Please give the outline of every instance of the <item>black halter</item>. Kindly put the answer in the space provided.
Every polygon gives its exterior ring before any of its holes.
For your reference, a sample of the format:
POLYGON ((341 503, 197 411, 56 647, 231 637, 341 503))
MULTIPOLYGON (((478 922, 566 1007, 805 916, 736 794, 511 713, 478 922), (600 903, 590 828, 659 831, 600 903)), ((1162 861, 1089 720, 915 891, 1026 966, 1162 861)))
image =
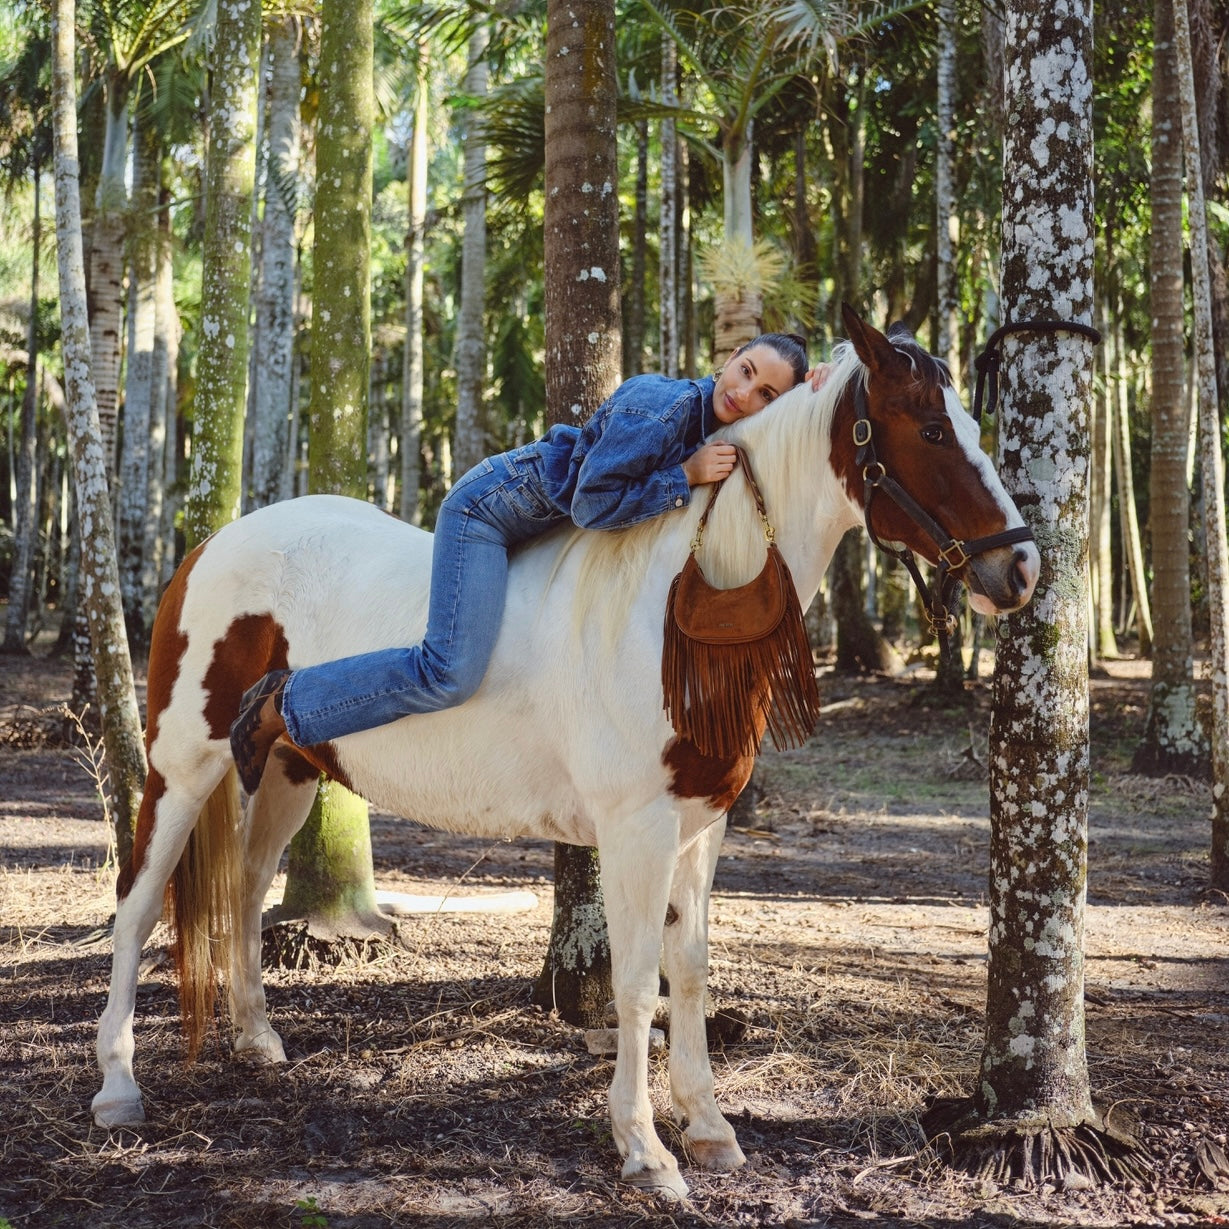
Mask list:
POLYGON ((859 380, 855 392, 854 403, 856 416, 853 428, 853 440, 857 448, 855 462, 862 472, 864 517, 869 536, 876 547, 901 561, 909 572, 925 603, 927 619, 946 659, 950 649, 950 637, 955 628, 956 614, 949 606, 961 582, 956 574, 977 555, 996 548, 1034 540, 1032 529, 1022 526, 968 541, 954 538, 890 475, 876 455, 864 383, 859 380), (937 583, 933 596, 922 575, 913 552, 906 546, 898 550, 884 544, 875 532, 870 518, 873 497, 880 490, 921 528, 934 543, 938 554, 937 583))

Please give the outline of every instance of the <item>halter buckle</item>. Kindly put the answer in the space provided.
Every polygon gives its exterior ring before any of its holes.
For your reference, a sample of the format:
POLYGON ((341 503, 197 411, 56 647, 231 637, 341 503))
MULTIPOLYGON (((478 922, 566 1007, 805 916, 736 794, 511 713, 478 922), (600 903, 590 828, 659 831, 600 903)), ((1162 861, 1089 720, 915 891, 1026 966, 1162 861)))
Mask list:
POLYGON ((926 611, 931 633, 938 637, 943 635, 950 636, 954 634, 957 624, 957 617, 946 606, 936 603, 935 607, 926 611))
POLYGON ((872 435, 872 425, 869 419, 865 418, 856 419, 853 425, 853 441, 858 448, 867 447, 871 443, 872 435))
POLYGON ((880 461, 874 460, 865 466, 862 471, 864 482, 871 487, 877 487, 886 476, 886 469, 880 461))
POLYGON ((962 541, 953 539, 948 546, 938 551, 939 557, 950 571, 958 570, 969 562, 972 556, 966 552, 962 541))

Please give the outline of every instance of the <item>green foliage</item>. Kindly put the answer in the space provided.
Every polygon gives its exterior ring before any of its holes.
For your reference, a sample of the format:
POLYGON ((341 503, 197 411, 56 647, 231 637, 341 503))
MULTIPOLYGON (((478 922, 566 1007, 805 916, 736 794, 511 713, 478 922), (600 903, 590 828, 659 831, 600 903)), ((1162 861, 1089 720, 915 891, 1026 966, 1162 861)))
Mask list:
POLYGON ((320 1211, 315 1196, 310 1196, 296 1201, 295 1207, 300 1216, 299 1223, 302 1229, 328 1229, 328 1218, 320 1211))

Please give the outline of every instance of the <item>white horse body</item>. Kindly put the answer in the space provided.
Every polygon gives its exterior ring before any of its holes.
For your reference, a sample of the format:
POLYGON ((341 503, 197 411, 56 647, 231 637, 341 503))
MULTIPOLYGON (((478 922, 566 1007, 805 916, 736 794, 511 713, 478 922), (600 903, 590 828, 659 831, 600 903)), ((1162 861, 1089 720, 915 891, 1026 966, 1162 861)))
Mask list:
MULTIPOLYGON (((609 534, 552 533, 514 556, 501 634, 481 690, 458 709, 409 718, 326 745, 333 774, 382 808, 435 827, 491 837, 536 836, 598 847, 610 934, 621 1042, 609 1099, 613 1131, 629 1180, 677 1194, 686 1192, 675 1160, 655 1134, 647 1087, 647 1043, 662 950, 671 989, 671 1087, 675 1114, 689 1124, 684 1138, 693 1161, 722 1169, 742 1163, 742 1153, 714 1098, 704 1030, 708 896, 728 806, 750 773, 751 760, 716 765, 676 739, 661 702, 662 614, 670 581, 682 565, 705 499, 615 540, 609 534)), ((240 694, 282 650, 290 668, 419 640, 425 628, 431 537, 357 501, 321 495, 270 506, 220 530, 180 569, 160 612, 150 670, 149 777, 132 868, 120 887, 111 993, 97 1043, 105 1082, 92 1107, 100 1124, 137 1121, 144 1115, 132 1068, 136 967, 168 881, 206 804, 237 796, 225 729, 240 694)), ((819 394, 801 385, 761 414, 724 431, 752 456, 778 540, 805 605, 813 597, 838 541, 862 514, 830 458, 833 406, 862 364, 850 349, 819 394)), ((306 817, 315 791, 316 771, 279 743, 241 829, 242 900, 235 906, 231 961, 231 1011, 238 1049, 276 1062, 285 1056, 267 1017, 259 969, 260 902, 287 842, 306 817)), ((763 534, 737 473, 710 520, 702 564, 715 584, 748 581, 763 563, 763 534)), ((986 479, 1006 525, 1022 523, 981 454, 971 424, 952 423, 966 465, 986 479)), ((1008 610, 1026 602, 1036 578, 1036 550, 1029 544, 1015 596, 993 607, 1008 610)))

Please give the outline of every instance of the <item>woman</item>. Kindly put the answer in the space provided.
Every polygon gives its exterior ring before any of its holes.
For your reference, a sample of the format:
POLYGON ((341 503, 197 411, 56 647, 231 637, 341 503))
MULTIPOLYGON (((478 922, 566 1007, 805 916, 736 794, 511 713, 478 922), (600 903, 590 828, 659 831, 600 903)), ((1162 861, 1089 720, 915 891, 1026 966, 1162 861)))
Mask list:
POLYGON ((644 374, 625 381, 583 426, 557 425, 537 442, 489 458, 466 473, 452 488, 441 505, 435 529, 428 622, 424 640, 416 646, 381 650, 294 670, 272 671, 245 693, 229 736, 241 779, 249 794, 256 790, 273 744, 283 736, 299 747, 324 742, 412 714, 438 711, 464 702, 481 684, 498 636, 506 590, 509 549, 568 520, 583 528, 621 528, 689 504, 691 488, 723 480, 737 464, 734 446, 705 440, 714 429, 760 411, 780 394, 809 377, 818 389, 828 368, 808 369, 803 339, 791 334, 765 334, 736 350, 717 375, 689 381, 644 374))

